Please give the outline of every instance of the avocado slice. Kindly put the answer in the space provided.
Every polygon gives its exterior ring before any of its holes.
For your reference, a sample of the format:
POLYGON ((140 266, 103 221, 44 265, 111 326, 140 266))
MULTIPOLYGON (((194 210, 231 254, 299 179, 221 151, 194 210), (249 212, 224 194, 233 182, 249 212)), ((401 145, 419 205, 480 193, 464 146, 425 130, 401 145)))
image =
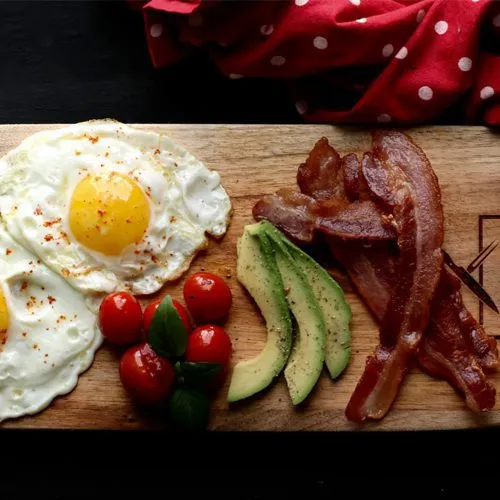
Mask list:
POLYGON ((255 223, 245 227, 242 235, 237 244, 237 278, 250 294, 259 308, 266 322, 267 334, 267 340, 264 349, 256 357, 237 363, 233 369, 227 398, 230 403, 252 396, 269 386, 275 377, 279 375, 284 368, 291 352, 292 344, 292 322, 284 290, 282 279, 275 261, 275 253, 261 223, 255 223))
POLYGON ((287 300, 297 326, 291 354, 284 371, 285 378, 287 382, 290 397, 294 405, 299 404, 305 400, 314 387, 322 371, 325 358, 326 326, 322 312, 307 278, 295 261, 284 244, 281 238, 267 228, 268 233, 276 249, 276 261, 285 287, 287 300))
POLYGON ((272 224, 268 223, 265 230, 276 239, 280 239, 285 246, 297 265, 306 276, 323 313, 327 331, 326 342, 325 364, 332 379, 338 378, 347 366, 351 358, 352 348, 352 337, 350 327, 352 316, 352 311, 349 304, 346 300, 343 290, 327 271, 312 258, 293 243, 272 224))

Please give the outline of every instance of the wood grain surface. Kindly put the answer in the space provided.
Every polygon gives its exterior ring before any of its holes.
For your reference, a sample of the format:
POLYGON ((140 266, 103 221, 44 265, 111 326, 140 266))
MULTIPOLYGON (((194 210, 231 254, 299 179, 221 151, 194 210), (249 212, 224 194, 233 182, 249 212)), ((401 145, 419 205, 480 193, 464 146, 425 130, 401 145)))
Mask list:
MULTIPOLYGON (((209 168, 219 171, 224 185, 232 199, 234 213, 229 231, 220 243, 211 242, 209 248, 195 260, 189 272, 205 269, 226 276, 234 294, 234 302, 226 327, 233 340, 233 362, 258 354, 267 336, 263 321, 251 300, 235 278, 236 242, 246 224, 253 222, 251 208, 260 195, 294 185, 297 168, 317 139, 325 135, 341 153, 354 152, 359 154, 370 145, 368 129, 315 125, 267 126, 241 125, 140 125, 135 126, 167 133, 206 163, 209 168)), ((342 274, 335 272, 353 310, 353 354, 351 362, 340 380, 333 383, 324 372, 312 394, 300 408, 292 408, 282 375, 268 390, 248 400, 229 407, 225 400, 228 382, 213 403, 210 429, 219 431, 236 430, 383 430, 451 429, 500 425, 500 403, 489 414, 475 415, 466 408, 460 396, 445 381, 435 380, 416 369, 410 372, 391 411, 382 421, 358 425, 345 420, 344 409, 363 368, 366 356, 373 352, 379 333, 366 309, 342 274)), ((438 176, 442 192, 446 224, 445 247, 459 264, 467 265, 483 245, 500 236, 500 143, 498 135, 482 127, 427 127, 407 130, 428 156, 438 176)), ((50 407, 38 415, 4 422, 0 427, 122 429, 169 428, 161 413, 147 412, 134 407, 122 388, 118 375, 119 352, 105 344, 98 352, 92 367, 81 376, 77 388, 67 396, 57 398, 50 407)), ((4 154, 33 132, 61 125, 0 125, 0 154, 4 154)), ((500 249, 489 257, 482 271, 485 287, 500 305, 500 249)), ((500 317, 485 309, 481 315, 488 333, 500 336, 500 317)), ((480 314, 478 300, 464 288, 464 300, 477 319, 480 314)), ((165 287, 163 291, 180 297, 184 278, 165 287)), ((491 379, 500 388, 500 374, 491 379)))

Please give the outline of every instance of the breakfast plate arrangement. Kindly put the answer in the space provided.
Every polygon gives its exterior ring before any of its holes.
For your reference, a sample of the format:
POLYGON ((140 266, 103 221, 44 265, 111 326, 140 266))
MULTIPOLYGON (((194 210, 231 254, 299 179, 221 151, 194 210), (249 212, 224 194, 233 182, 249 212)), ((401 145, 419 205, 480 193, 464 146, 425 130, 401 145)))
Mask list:
POLYGON ((72 124, 0 126, 0 428, 35 428, 267 430, 347 430, 444 429, 492 426, 500 423, 496 394, 500 358, 496 337, 500 332, 495 299, 500 298, 500 256, 495 241, 500 238, 500 149, 493 133, 481 127, 422 127, 409 130, 321 126, 133 125, 106 119, 72 124))

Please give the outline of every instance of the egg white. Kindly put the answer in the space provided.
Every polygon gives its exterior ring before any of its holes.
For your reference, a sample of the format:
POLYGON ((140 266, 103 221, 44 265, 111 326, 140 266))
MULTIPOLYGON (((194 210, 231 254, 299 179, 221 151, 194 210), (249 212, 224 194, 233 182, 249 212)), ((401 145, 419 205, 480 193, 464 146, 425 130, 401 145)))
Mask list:
POLYGON ((0 287, 8 307, 9 323, 5 344, 0 346, 0 421, 37 413, 49 406, 55 397, 71 392, 77 384, 79 376, 91 366, 96 352, 102 343, 103 338, 97 325, 97 317, 84 304, 83 296, 73 288, 61 277, 42 263, 34 256, 13 240, 2 225, 0 225, 0 287))
POLYGON ((203 163, 166 135, 142 130, 111 120, 99 120, 80 123, 59 129, 40 132, 29 137, 0 160, 0 213, 11 235, 77 289, 87 294, 104 293, 124 289, 136 294, 150 294, 159 290, 166 281, 176 279, 187 270, 196 254, 207 245, 207 234, 217 237, 223 236, 227 229, 231 212, 231 203, 217 172, 209 170, 203 163), (87 174, 104 174, 115 171, 133 177, 148 197, 150 208, 150 223, 144 239, 137 245, 132 245, 118 256, 108 256, 85 247, 74 238, 69 227, 68 214, 71 197, 77 183, 87 174), (43 226, 50 221, 50 227, 43 226))

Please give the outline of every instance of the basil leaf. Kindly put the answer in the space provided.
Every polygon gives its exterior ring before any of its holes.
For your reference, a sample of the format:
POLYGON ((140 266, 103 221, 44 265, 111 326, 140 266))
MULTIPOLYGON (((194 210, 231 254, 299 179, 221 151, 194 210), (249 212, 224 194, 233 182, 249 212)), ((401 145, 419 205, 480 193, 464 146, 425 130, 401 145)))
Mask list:
POLYGON ((204 393, 197 390, 185 388, 177 388, 171 396, 169 406, 169 413, 171 421, 173 424, 184 429, 193 431, 197 430, 201 430, 205 428, 208 421, 210 409, 210 404, 208 396, 204 393))
POLYGON ((168 358, 182 356, 185 351, 188 336, 186 330, 177 310, 173 304, 171 296, 167 295, 156 310, 151 322, 148 338, 148 342, 158 355, 168 358))
POLYGON ((203 388, 222 370, 222 365, 216 363, 204 362, 184 362, 179 364, 177 372, 179 378, 182 384, 187 387, 203 388))

